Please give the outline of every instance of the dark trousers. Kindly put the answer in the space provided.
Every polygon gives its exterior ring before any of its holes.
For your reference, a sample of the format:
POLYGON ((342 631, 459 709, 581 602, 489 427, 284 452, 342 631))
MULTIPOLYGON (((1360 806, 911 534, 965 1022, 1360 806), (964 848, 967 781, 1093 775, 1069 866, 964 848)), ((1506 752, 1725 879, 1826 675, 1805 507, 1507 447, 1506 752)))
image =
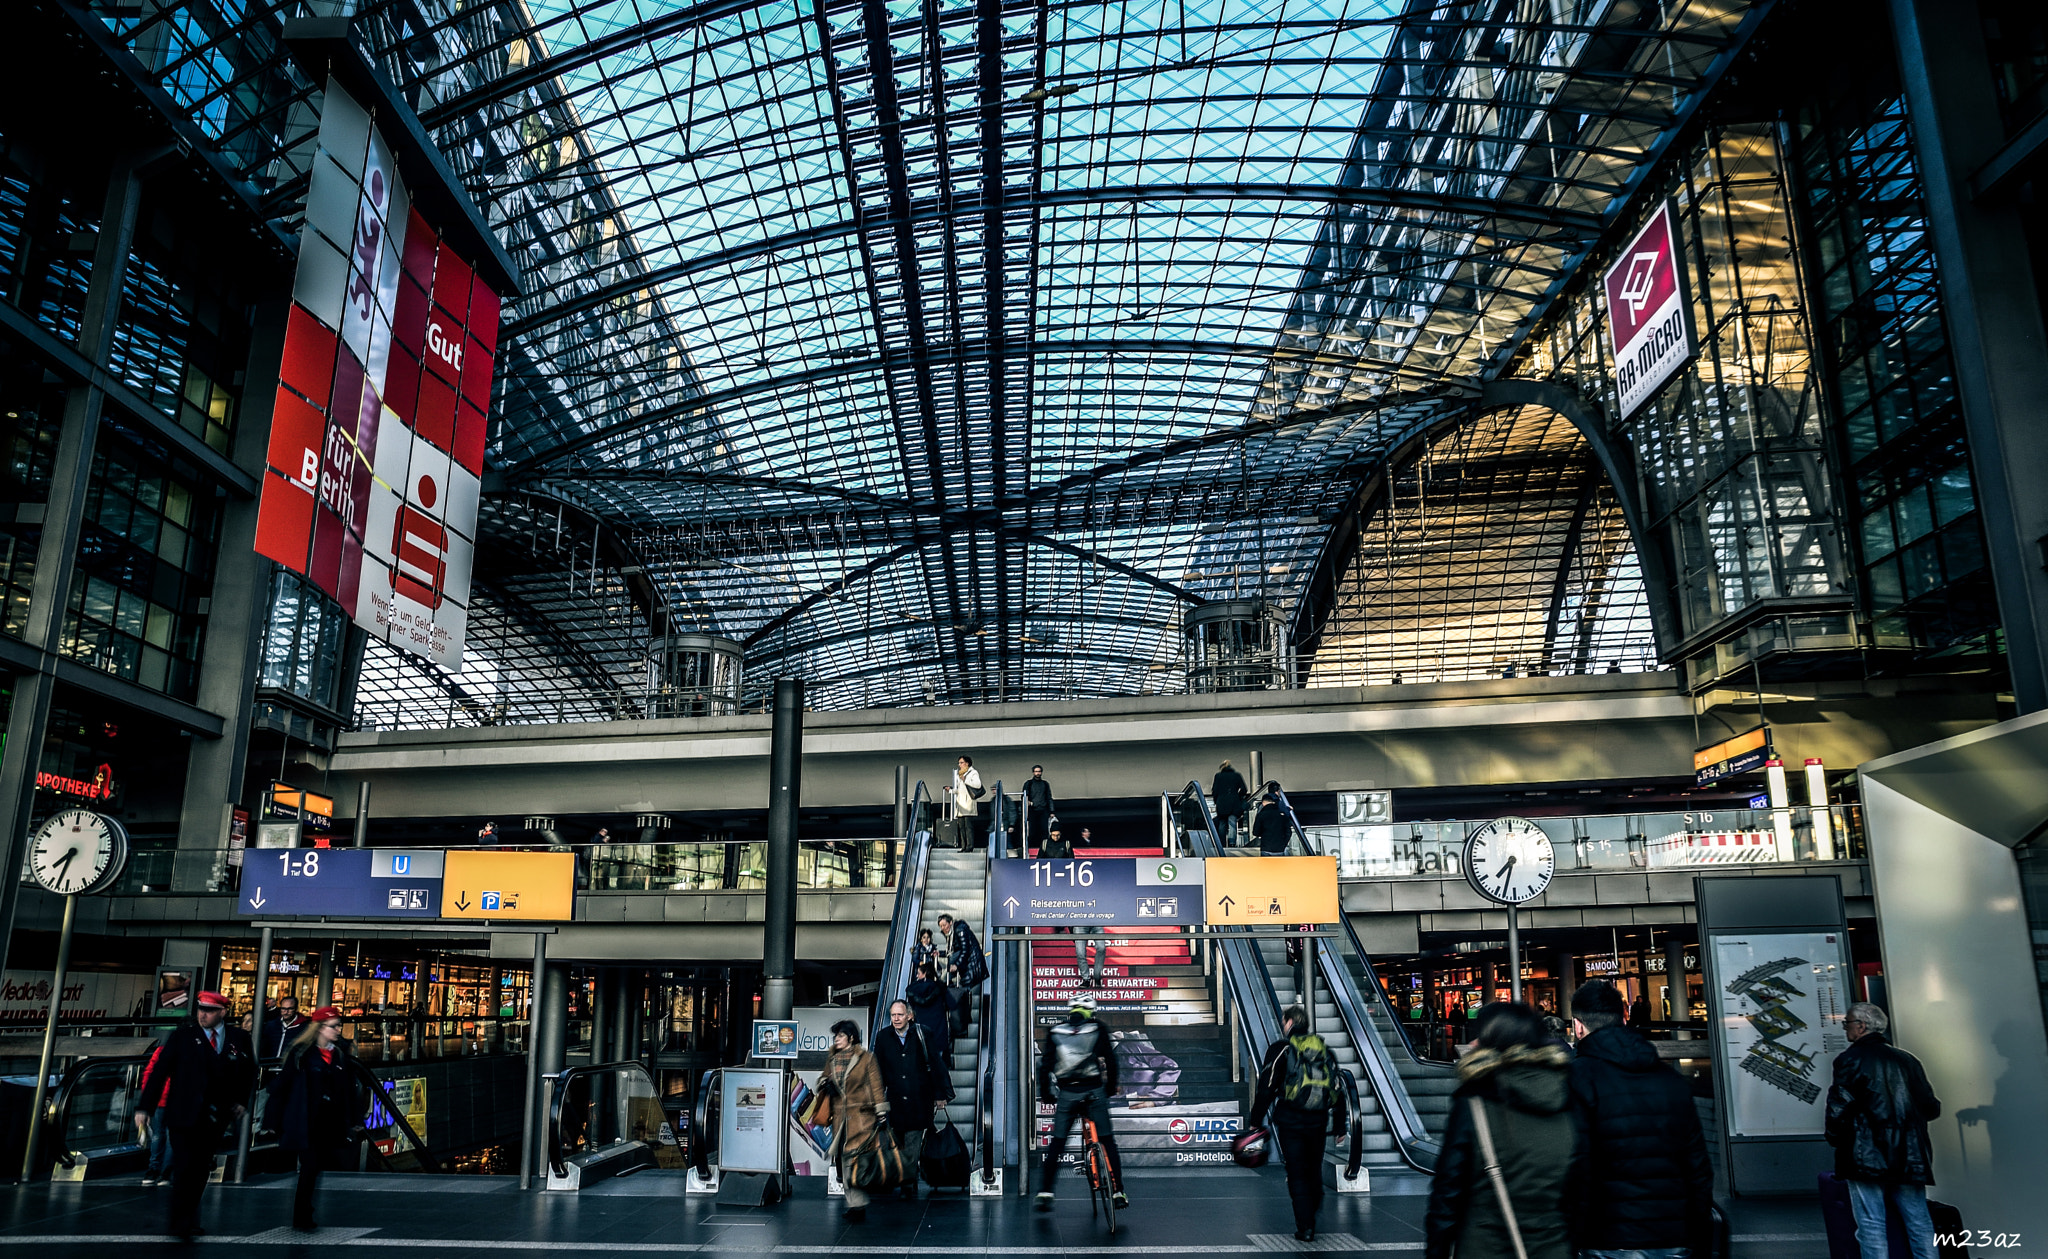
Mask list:
POLYGON ((171 1192, 169 1202, 169 1232, 179 1236, 189 1236, 198 1230, 201 1199, 213 1168, 218 1134, 205 1124, 175 1128, 171 1134, 171 1192))
POLYGON ((1084 1116, 1095 1121, 1098 1137, 1108 1157, 1114 1190, 1122 1190, 1120 1156, 1111 1127, 1108 1095, 1102 1087, 1076 1091, 1060 1088, 1056 1094, 1056 1107, 1048 1146, 1042 1162, 1041 1191, 1051 1193, 1053 1180, 1068 1139, 1069 1132, 1084 1116))
POLYGON ((338 1147, 326 1147, 299 1151, 297 1155, 299 1172, 294 1202, 293 1227, 308 1229, 314 1228, 314 1202, 321 1171, 334 1164, 338 1147))
POLYGON ((950 1022, 952 1038, 957 1040, 966 1034, 972 1010, 971 1003, 977 991, 977 987, 955 987, 951 990, 954 995, 955 1004, 950 1016, 950 1022))
POLYGON ((1324 1193, 1322 1173, 1329 1117, 1323 1112, 1309 1112, 1306 1118, 1290 1116, 1277 1106, 1274 1113, 1274 1127, 1285 1166, 1287 1186, 1297 1229, 1313 1228, 1324 1193))

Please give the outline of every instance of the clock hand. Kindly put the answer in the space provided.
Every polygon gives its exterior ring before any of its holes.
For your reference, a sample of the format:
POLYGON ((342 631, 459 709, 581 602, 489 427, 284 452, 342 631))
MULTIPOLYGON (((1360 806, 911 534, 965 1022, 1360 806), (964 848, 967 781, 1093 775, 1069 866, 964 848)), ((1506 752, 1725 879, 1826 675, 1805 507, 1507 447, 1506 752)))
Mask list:
POLYGON ((53 864, 62 877, 68 877, 68 867, 80 851, 75 845, 53 864))

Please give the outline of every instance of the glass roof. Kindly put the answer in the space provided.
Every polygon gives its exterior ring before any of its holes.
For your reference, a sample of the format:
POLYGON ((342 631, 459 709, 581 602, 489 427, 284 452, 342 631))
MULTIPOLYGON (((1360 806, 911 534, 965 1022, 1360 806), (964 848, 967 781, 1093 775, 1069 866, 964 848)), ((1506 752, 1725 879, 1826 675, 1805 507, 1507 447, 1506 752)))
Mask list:
MULTIPOLYGON (((1291 610, 1341 515, 1396 448, 1459 410, 1506 365, 1753 25, 1756 6, 1737 0, 1634 6, 1599 0, 1115 0, 706 0, 686 6, 635 0, 370 0, 357 10, 359 37, 408 97, 524 273, 525 295, 508 306, 490 459, 507 489, 568 500, 627 533, 672 616, 746 642, 751 678, 798 672, 830 706, 1032 698, 1179 689, 1182 609, 1205 598, 1261 595, 1291 610)), ((203 0, 148 12, 106 4, 97 11, 204 132, 247 197, 295 224, 318 92, 282 57, 281 24, 310 6, 203 0)))

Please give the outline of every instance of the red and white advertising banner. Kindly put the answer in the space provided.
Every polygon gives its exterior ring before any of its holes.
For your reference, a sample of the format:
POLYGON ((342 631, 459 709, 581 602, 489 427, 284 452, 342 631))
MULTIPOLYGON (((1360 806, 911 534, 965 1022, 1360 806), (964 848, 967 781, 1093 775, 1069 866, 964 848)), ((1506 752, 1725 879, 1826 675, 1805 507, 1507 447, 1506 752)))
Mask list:
POLYGON ((255 550, 311 578, 373 635, 452 670, 461 663, 501 299, 412 207, 392 155, 368 113, 331 77, 327 84, 273 419, 255 550))
POLYGON ((1606 273, 1603 281, 1622 417, 1632 414, 1695 355, 1697 345, 1674 205, 1668 199, 1660 205, 1606 273))

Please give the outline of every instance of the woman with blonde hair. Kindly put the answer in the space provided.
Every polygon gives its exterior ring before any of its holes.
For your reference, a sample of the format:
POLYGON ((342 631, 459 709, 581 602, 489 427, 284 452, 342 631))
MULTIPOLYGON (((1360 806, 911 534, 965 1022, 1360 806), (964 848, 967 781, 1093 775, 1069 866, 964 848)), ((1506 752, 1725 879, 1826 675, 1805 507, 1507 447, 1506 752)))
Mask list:
POLYGON ((367 1099, 357 1083, 346 1042, 341 1039, 341 1015, 335 1007, 325 1006, 313 1012, 304 1030, 287 1047, 278 1073, 270 1085, 265 1125, 277 1132, 279 1148, 292 1152, 299 1158, 299 1176, 291 1226, 297 1231, 314 1231, 313 1203, 321 1170, 336 1160, 367 1111, 367 1099))

